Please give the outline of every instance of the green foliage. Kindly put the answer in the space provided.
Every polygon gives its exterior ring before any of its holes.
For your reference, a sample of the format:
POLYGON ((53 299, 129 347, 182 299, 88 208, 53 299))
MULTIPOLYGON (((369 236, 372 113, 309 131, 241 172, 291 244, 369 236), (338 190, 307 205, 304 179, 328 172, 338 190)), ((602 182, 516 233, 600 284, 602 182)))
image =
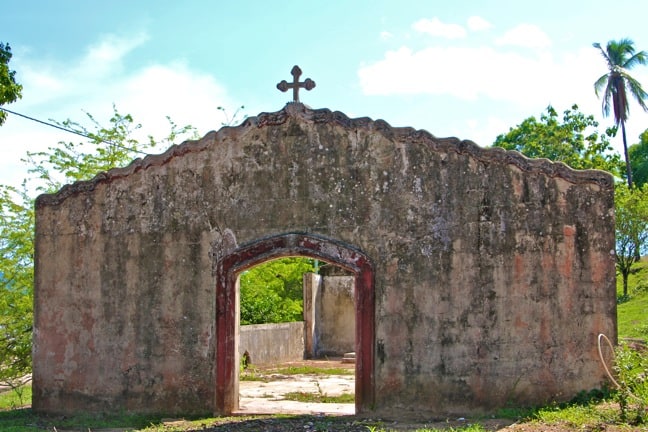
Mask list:
MULTIPOLYGON (((27 194, 26 180, 21 190, 12 187, 0 185, 0 381, 13 385, 31 370, 31 339, 33 315, 34 219, 33 199, 27 194)), ((76 122, 67 120, 61 124, 89 137, 87 143, 60 142, 59 146, 51 147, 45 152, 29 153, 26 160, 30 165, 29 172, 34 174, 41 183, 38 189, 50 192, 59 189, 63 183, 91 179, 99 172, 127 164, 135 157, 156 144, 155 139, 149 136, 149 143, 141 145, 131 134, 140 127, 130 115, 120 115, 113 106, 114 113, 109 127, 103 127, 88 113, 88 118, 93 122, 94 130, 90 131, 76 122)), ((179 129, 169 118, 171 129, 167 138, 157 141, 168 144, 182 134, 195 133, 195 129, 189 125, 179 129)))
POLYGON ((648 128, 640 136, 640 142, 629 147, 628 151, 632 173, 633 181, 636 186, 640 187, 647 183, 648 183, 648 128))
POLYGON ((645 423, 648 418, 648 413, 646 409, 648 406, 648 355, 630 347, 626 343, 621 343, 615 350, 615 361, 614 370, 619 387, 616 396, 620 408, 622 421, 634 424, 640 424, 645 423))
POLYGON ((231 117, 228 113, 226 108, 222 106, 218 106, 217 109, 223 113, 225 120, 221 122, 221 126, 227 126, 227 127, 235 125, 236 123, 244 121, 248 116, 240 112, 246 107, 242 105, 236 109, 231 117))
POLYGON ((31 336, 33 316, 33 236, 34 212, 31 200, 23 190, 0 185, 0 382, 12 384, 31 370, 31 336))
POLYGON ((648 239, 648 186, 631 189, 624 184, 617 184, 615 189, 616 237, 616 262, 617 270, 622 277, 623 285, 623 296, 628 296, 628 278, 633 267, 637 263, 636 258, 645 247, 648 239))
POLYGON ((320 388, 318 393, 304 392, 289 392, 284 394, 283 397, 286 400, 308 403, 355 403, 355 396, 349 393, 345 393, 335 396, 331 396, 322 392, 320 388))
POLYGON ((241 274, 240 279, 240 321, 241 325, 301 321, 303 313, 303 274, 315 270, 313 259, 298 257, 288 257, 263 263, 241 274))
MULTIPOLYGON (((9 62, 12 57, 11 49, 9 44, 0 42, 0 106, 8 103, 12 103, 22 97, 22 85, 18 84, 15 79, 15 71, 9 70, 9 62)), ((6 119, 7 113, 1 110, 0 111, 0 126, 4 123, 6 119)))
POLYGON ((47 151, 39 152, 28 152, 25 161, 30 166, 29 171, 45 184, 40 189, 50 192, 58 190, 63 184, 83 180, 89 180, 99 173, 115 167, 124 166, 149 151, 158 144, 168 148, 179 137, 189 135, 192 139, 197 137, 196 129, 189 125, 180 128, 167 116, 170 126, 170 131, 167 137, 157 141, 153 136, 148 135, 148 142, 142 144, 132 135, 141 128, 141 124, 136 124, 132 116, 120 114, 113 104, 113 114, 109 121, 111 126, 105 127, 98 123, 91 114, 85 113, 93 126, 93 132, 78 122, 69 119, 56 124, 88 137, 89 142, 59 142, 57 146, 49 147, 47 151))
POLYGON ((577 105, 573 105, 570 110, 565 110, 561 120, 557 112, 551 105, 547 108, 546 113, 542 113, 539 121, 533 116, 526 119, 507 133, 498 136, 493 145, 509 150, 516 150, 531 158, 545 158, 555 161, 560 161, 576 169, 598 169, 605 170, 618 175, 620 171, 620 156, 613 152, 608 138, 613 135, 614 130, 609 130, 604 133, 600 133, 596 130, 598 124, 591 115, 586 115, 580 112, 577 105))

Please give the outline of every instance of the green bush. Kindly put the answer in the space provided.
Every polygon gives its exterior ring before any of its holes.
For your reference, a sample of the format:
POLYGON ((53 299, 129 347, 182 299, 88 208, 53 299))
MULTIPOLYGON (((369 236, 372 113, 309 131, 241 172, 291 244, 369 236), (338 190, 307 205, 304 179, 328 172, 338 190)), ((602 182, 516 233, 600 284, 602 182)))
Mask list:
POLYGON ((616 397, 620 408, 622 421, 626 421, 633 424, 640 424, 645 423, 647 419, 646 407, 648 407, 648 357, 641 350, 631 347, 625 343, 621 343, 615 351, 615 361, 614 370, 619 388, 616 397))
POLYGON ((287 257, 260 264, 241 274, 240 279, 240 325, 271 323, 291 322, 303 320, 303 274, 314 271, 315 267, 312 259, 300 257, 287 257))

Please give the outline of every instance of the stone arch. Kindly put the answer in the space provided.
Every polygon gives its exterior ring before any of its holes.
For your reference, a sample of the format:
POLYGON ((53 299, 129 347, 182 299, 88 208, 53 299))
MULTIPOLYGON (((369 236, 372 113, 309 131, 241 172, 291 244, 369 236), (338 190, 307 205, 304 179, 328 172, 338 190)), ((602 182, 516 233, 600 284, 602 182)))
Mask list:
POLYGON ((370 259, 356 248, 335 240, 303 233, 287 233, 261 239, 239 247, 220 259, 217 264, 216 307, 216 332, 217 336, 215 370, 215 413, 220 414, 229 414, 238 408, 238 392, 236 387, 238 367, 235 363, 237 288, 238 275, 245 270, 266 261, 287 256, 303 256, 320 259, 344 268, 355 274, 356 342, 356 367, 355 400, 356 414, 368 410, 373 406, 374 394, 373 370, 374 365, 374 270, 370 259))

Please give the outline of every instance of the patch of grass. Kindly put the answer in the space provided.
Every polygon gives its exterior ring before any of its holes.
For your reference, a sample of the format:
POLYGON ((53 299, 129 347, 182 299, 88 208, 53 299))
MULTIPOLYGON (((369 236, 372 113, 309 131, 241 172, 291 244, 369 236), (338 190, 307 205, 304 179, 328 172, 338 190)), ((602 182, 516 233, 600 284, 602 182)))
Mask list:
POLYGON ((0 411, 0 430, 7 432, 17 432, 41 431, 41 421, 38 416, 32 413, 31 409, 16 409, 8 411, 0 411))
MULTIPOLYGON (((477 424, 469 424, 465 426, 444 428, 441 429, 437 428, 427 428, 417 429, 413 432, 485 432, 486 430, 481 425, 477 424)), ((393 429, 385 429, 378 427, 373 427, 367 426, 369 432, 391 432, 393 429)))
POLYGON ((31 405, 32 391, 31 384, 27 384, 14 390, 8 390, 0 393, 0 410, 16 409, 24 406, 31 405))
POLYGON ((333 375, 354 375, 356 370, 352 368, 332 367, 321 367, 306 365, 304 366, 292 366, 267 369, 261 369, 253 366, 249 366, 241 371, 240 376, 240 381, 261 381, 265 382, 269 381, 269 377, 274 374, 285 375, 318 375, 322 376, 333 375))
POLYGON ((575 429, 586 430, 604 430, 606 425, 613 423, 617 423, 619 419, 618 410, 611 406, 609 408, 599 405, 580 405, 576 404, 563 407, 552 407, 542 408, 538 410, 531 421, 531 423, 540 423, 548 425, 558 425, 575 429))
MULTIPOLYGON (((347 417, 280 414, 272 415, 256 415, 212 418, 181 422, 176 422, 172 425, 160 426, 152 426, 139 431, 146 432, 166 432, 193 431, 224 426, 225 430, 258 431, 270 430, 277 431, 295 431, 305 430, 318 432, 347 430, 349 428, 354 431, 358 430, 358 426, 366 428, 365 431, 390 432, 394 430, 382 427, 382 422, 369 419, 356 419, 347 417)), ((427 429, 421 429, 413 432, 420 432, 427 431, 427 429)))
POLYGON ((257 381, 268 382, 269 378, 260 371, 259 369, 252 366, 249 366, 241 371, 239 377, 241 381, 257 381))
POLYGON ((645 311, 648 310, 648 293, 640 293, 631 297, 631 300, 618 305, 618 332, 619 338, 637 338, 645 340, 648 339, 648 316, 645 311))
POLYGON ((532 417, 535 413, 536 409, 532 408, 516 407, 508 407, 506 408, 502 408, 496 411, 497 412, 493 415, 497 418, 510 419, 518 420, 525 419, 532 417))
POLYGON ((26 384, 17 390, 11 390, 0 393, 0 431, 35 431, 61 429, 73 429, 86 430, 100 428, 121 428, 126 427, 141 428, 160 423, 161 416, 151 416, 128 414, 92 415, 82 414, 69 417, 37 415, 29 408, 32 398, 32 391, 31 384, 26 384))
MULTIPOLYGON (((617 312, 618 318, 618 333, 619 339, 628 338, 637 338, 645 341, 648 340, 648 316, 645 312, 648 308, 648 272, 648 258, 644 257, 641 262, 635 264, 633 271, 629 277, 628 288, 629 294, 628 298, 618 304, 617 312)), ((621 297, 622 291, 622 281, 620 275, 617 278, 617 295, 621 297)))
POLYGON ((422 429, 415 432, 442 432, 440 431, 447 432, 485 432, 486 430, 481 425, 477 424, 467 424, 469 425, 458 427, 451 427, 447 429, 422 429))
POLYGON ((240 381, 248 381, 253 382, 251 381, 264 382, 269 382, 269 377, 261 375, 251 374, 241 374, 240 377, 240 381))
POLYGON ((149 426, 133 431, 150 432, 169 432, 192 431, 200 430, 219 425, 233 423, 241 423, 249 421, 253 421, 263 416, 254 416, 249 415, 245 416, 225 417, 209 417, 197 419, 180 419, 176 420, 168 419, 156 424, 150 424, 149 426))
POLYGON ((78 429, 85 430, 99 428, 121 428, 130 427, 139 429, 162 424, 161 416, 142 415, 121 413, 123 414, 92 415, 88 414, 66 417, 41 417, 47 421, 47 426, 52 427, 70 429, 78 429))
POLYGON ((290 392, 283 395, 283 398, 287 400, 302 402, 329 403, 355 403, 355 396, 352 394, 344 393, 340 395, 336 396, 330 396, 326 394, 321 393, 299 392, 290 392))
POLYGON ((313 366, 290 366, 285 368, 280 368, 273 371, 275 373, 286 375, 354 375, 356 370, 349 368, 325 368, 313 366))
POLYGON ((126 414, 121 414, 99 415, 94 416, 88 415, 78 415, 69 417, 55 416, 37 415, 29 408, 24 408, 5 411, 0 411, 0 430, 4 432, 7 431, 36 431, 61 429, 86 430, 92 430, 100 428, 131 428, 140 429, 155 425, 161 426, 161 416, 150 416, 126 414))

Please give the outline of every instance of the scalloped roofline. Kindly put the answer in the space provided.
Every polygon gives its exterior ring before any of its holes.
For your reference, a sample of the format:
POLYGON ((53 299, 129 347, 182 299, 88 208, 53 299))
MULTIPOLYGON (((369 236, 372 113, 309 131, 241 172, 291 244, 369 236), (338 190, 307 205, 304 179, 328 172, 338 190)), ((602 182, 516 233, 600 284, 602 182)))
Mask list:
POLYGON ((411 127, 394 127, 382 119, 374 120, 368 117, 350 118, 342 112, 325 109, 313 109, 301 103, 288 103, 282 110, 270 113, 261 113, 257 116, 248 118, 237 127, 226 126, 217 131, 211 131, 199 140, 189 140, 178 145, 174 144, 161 154, 153 154, 133 160, 128 166, 99 173, 93 179, 65 185, 58 191, 52 194, 42 194, 36 198, 36 208, 51 205, 58 205, 71 196, 94 190, 97 185, 125 177, 153 166, 161 166, 173 159, 190 153, 203 151, 213 143, 236 139, 252 128, 283 125, 290 117, 317 124, 335 124, 346 129, 363 130, 379 133, 389 140, 416 144, 431 145, 436 151, 466 154, 480 161, 513 165, 525 172, 544 174, 550 177, 558 177, 575 184, 594 184, 604 189, 614 189, 614 180, 612 174, 599 170, 575 170, 561 162, 554 162, 548 159, 531 159, 518 152, 495 147, 484 148, 469 140, 461 140, 455 137, 438 138, 424 129, 417 130, 411 127))

